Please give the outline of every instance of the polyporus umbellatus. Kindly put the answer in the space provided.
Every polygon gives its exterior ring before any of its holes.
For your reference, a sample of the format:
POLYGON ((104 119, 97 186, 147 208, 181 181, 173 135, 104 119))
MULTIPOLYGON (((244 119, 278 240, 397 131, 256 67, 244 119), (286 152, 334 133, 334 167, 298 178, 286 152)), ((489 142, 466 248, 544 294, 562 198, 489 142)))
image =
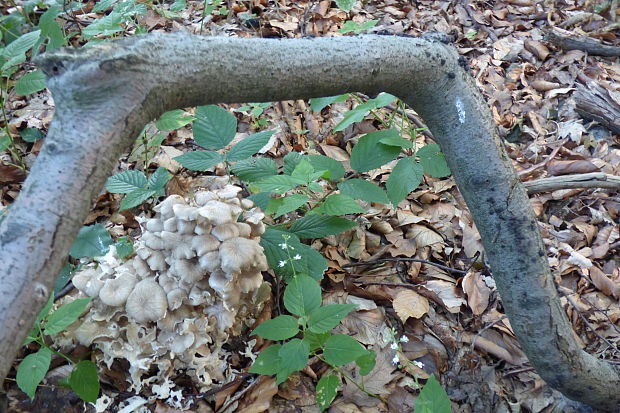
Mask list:
POLYGON ((174 384, 169 378, 180 368, 191 376, 201 391, 207 390, 213 381, 223 382, 231 372, 226 361, 228 354, 221 346, 231 338, 245 332, 253 323, 270 291, 268 284, 264 283, 261 272, 269 268, 259 242, 260 236, 265 230, 262 220, 264 216, 250 201, 239 196, 241 188, 231 185, 220 185, 218 189, 197 192, 190 201, 174 194, 155 207, 156 216, 141 219, 142 235, 135 243, 136 255, 124 263, 118 259, 114 249, 76 274, 72 280, 82 294, 94 297, 90 311, 55 340, 60 344, 80 343, 84 345, 94 344, 99 350, 99 361, 110 367, 115 357, 129 360, 131 389, 137 391, 147 382, 156 396, 166 394, 174 384), (143 379, 144 374, 154 366, 158 367, 158 377, 143 379))

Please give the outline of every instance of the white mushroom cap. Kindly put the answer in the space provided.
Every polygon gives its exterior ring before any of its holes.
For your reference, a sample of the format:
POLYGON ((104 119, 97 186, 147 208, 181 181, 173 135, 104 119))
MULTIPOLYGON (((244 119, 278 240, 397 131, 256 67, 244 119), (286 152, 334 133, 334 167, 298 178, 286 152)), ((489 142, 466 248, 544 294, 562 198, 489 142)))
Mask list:
POLYGON ((195 250, 197 255, 201 256, 208 252, 215 251, 219 249, 220 242, 213 236, 209 234, 205 235, 193 236, 191 242, 191 247, 195 250))
POLYGON ((198 191, 200 192, 196 192, 194 197, 195 201, 198 206, 204 206, 208 201, 217 199, 217 195, 214 192, 210 191, 198 191))
POLYGON ((87 346, 90 346, 95 339, 100 337, 117 338, 119 335, 119 329, 117 324, 113 322, 111 323, 98 323, 91 320, 85 320, 73 333, 80 344, 87 346))
POLYGON ((239 230, 239 236, 244 238, 248 238, 251 236, 252 228, 249 224, 242 222, 237 222, 235 224, 239 230))
POLYGON ((139 257, 134 257, 132 261, 132 264, 139 278, 145 278, 151 275, 151 271, 148 265, 145 260, 139 257))
POLYGON ((198 208, 192 206, 181 204, 173 205, 173 210, 175 217, 181 220, 186 221, 192 221, 197 219, 198 213, 198 208))
POLYGON ((172 217, 167 219, 163 222, 163 230, 171 232, 176 231, 178 226, 178 221, 179 221, 176 217, 172 217))
POLYGON ((147 231, 154 232, 159 232, 163 230, 163 224, 161 220, 156 218, 146 220, 145 228, 147 231))
POLYGON ((220 225, 216 225, 211 232, 212 235, 220 241, 224 241, 231 238, 239 237, 240 233, 239 228, 235 222, 228 222, 220 225))
POLYGON ((186 290, 179 288, 175 288, 177 289, 172 290, 167 293, 168 306, 170 310, 175 310, 183 305, 183 300, 187 298, 188 294, 186 290))
POLYGON ((189 283, 192 283, 199 280, 204 277, 205 271, 201 267, 197 260, 178 259, 173 261, 171 269, 171 272, 185 281, 189 283))
POLYGON ((199 258, 199 262, 200 266, 203 270, 208 272, 212 272, 219 268, 221 263, 220 258, 220 254, 218 250, 212 251, 205 254, 199 258))
POLYGON ((227 240, 222 243, 219 250, 220 252, 221 267, 225 272, 236 273, 254 267, 260 270, 267 270, 268 266, 263 252, 263 248, 256 241, 240 237, 227 240))
POLYGON ((100 290, 103 286, 103 281, 99 277, 102 275, 101 272, 96 269, 92 268, 88 268, 84 270, 78 272, 72 277, 72 282, 76 288, 83 292, 87 295, 91 297, 97 296, 100 290))
POLYGON ((181 196, 177 195, 171 195, 163 201, 153 208, 155 211, 160 213, 165 220, 173 215, 173 206, 177 204, 185 204, 185 200, 181 196))
POLYGON ((149 232, 145 232, 142 236, 142 241, 144 242, 145 246, 151 249, 156 250, 161 250, 165 249, 165 245, 163 241, 159 235, 160 233, 149 232))
POLYGON ((104 285, 99 292, 99 299, 105 304, 111 306, 120 306, 124 304, 137 283, 137 279, 136 276, 130 273, 122 273, 117 278, 106 280, 104 285))
POLYGON ((179 220, 177 223, 177 229, 178 233, 183 234, 192 234, 194 231, 196 226, 196 222, 194 221, 187 221, 179 220))
POLYGON ((227 222, 235 222, 242 211, 240 207, 216 200, 210 200, 203 207, 199 208, 199 214, 209 220, 213 225, 220 225, 227 222))
POLYGON ((224 188, 214 191, 217 196, 222 199, 236 198, 238 193, 242 190, 242 188, 238 186, 228 184, 224 188))
POLYGON ((164 255, 161 251, 153 251, 152 255, 146 260, 148 265, 152 271, 163 271, 167 269, 167 266, 164 255))
POLYGON ((151 321, 156 321, 164 317, 166 313, 168 304, 166 294, 162 287, 152 278, 148 278, 138 282, 127 299, 125 307, 127 315, 132 319, 139 323, 145 323, 151 321))

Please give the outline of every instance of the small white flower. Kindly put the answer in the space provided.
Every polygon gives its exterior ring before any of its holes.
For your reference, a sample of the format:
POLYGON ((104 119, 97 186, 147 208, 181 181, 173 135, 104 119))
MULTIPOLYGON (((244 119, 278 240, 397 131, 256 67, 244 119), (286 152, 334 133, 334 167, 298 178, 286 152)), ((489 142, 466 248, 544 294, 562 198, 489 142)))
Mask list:
POLYGON ((285 243, 282 243, 278 244, 281 249, 286 250, 288 246, 287 243, 283 242, 285 243))
POLYGON ((400 360, 399 359, 398 355, 395 355, 392 360, 392 363, 396 365, 398 365, 400 360))
POLYGON ((393 343, 390 344, 390 348, 394 350, 398 349, 398 344, 393 342, 393 343))
POLYGON ((413 361, 413 364, 417 367, 421 369, 424 367, 424 363, 417 361, 413 361))
POLYGON ((295 260, 300 260, 302 258, 300 254, 296 254, 293 258, 295 260))
POLYGON ((278 266, 279 267, 281 268, 285 266, 286 265, 286 261, 282 260, 284 261, 279 261, 278 266))
POLYGON ((400 339, 400 342, 405 342, 403 343, 409 342, 409 340, 407 336, 403 335, 400 339))

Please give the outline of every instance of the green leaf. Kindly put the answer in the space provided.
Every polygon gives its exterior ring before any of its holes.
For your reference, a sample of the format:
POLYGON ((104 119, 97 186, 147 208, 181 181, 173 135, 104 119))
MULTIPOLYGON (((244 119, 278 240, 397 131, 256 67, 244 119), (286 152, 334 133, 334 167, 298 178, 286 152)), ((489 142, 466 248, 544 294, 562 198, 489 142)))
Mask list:
POLYGON ((416 155, 420 157, 420 161, 424 169, 424 171, 427 175, 438 178, 447 176, 451 174, 449 167, 446 162, 445 157, 438 144, 429 144, 421 148, 417 151, 416 155))
POLYGON ((334 103, 341 102, 348 98, 348 94, 339 95, 328 97, 314 98, 310 99, 310 106, 313 112, 319 112, 325 107, 334 103))
POLYGON ((307 342, 299 339, 294 339, 282 345, 278 354, 280 358, 280 369, 277 373, 277 377, 276 384, 282 384, 291 373, 302 369, 307 365, 309 356, 309 347, 307 342))
POLYGON ((317 308, 310 313, 308 320, 308 329, 310 332, 319 333, 327 332, 336 327, 340 322, 343 319, 357 306, 353 304, 331 304, 317 308))
POLYGON ((295 234, 300 238, 321 238, 330 235, 334 235, 343 232, 356 226, 358 224, 353 221, 338 217, 319 215, 307 215, 293 223, 288 232, 295 234))
POLYGON ((452 413, 452 408, 451 403, 445 390, 441 386, 432 373, 420 393, 420 394, 416 400, 414 413, 452 413))
POLYGON ((195 113, 196 119, 193 123, 193 132, 196 143, 207 149, 221 149, 230 143, 236 134, 237 122, 236 117, 223 108, 213 105, 197 107, 195 113))
POLYGON ((71 324, 77 320, 92 299, 90 296, 89 298, 77 299, 60 307, 47 318, 47 322, 45 323, 44 334, 49 335, 56 334, 62 331, 71 324))
POLYGON ((367 353, 359 357, 355 360, 356 364, 360 367, 360 375, 365 376, 369 374, 374 368, 376 363, 376 352, 367 349, 367 353))
POLYGON ((327 268, 327 261, 320 253, 311 247, 300 242, 296 235, 292 234, 272 228, 268 228, 261 238, 260 244, 263 248, 270 267, 286 279, 293 276, 298 273, 302 273, 309 274, 313 279, 318 280, 322 279, 324 273, 327 268), (301 255, 301 260, 289 260, 287 251, 282 249, 280 245, 285 242, 284 235, 289 237, 287 243, 294 253, 301 255), (281 263, 286 263, 283 267, 278 266, 281 263))
POLYGON ((309 344, 310 351, 317 349, 322 347, 326 341, 331 335, 329 332, 319 333, 314 333, 308 330, 304 330, 304 336, 303 340, 309 344))
POLYGON ((46 76, 42 70, 35 70, 35 71, 28 73, 20 78, 15 84, 14 90, 17 95, 24 96, 33 93, 37 92, 46 88, 46 76))
POLYGON ((190 170, 197 171, 205 171, 224 161, 224 156, 217 152, 202 150, 194 151, 172 158, 177 161, 184 167, 190 170))
POLYGON ((342 121, 334 127, 334 132, 341 131, 352 124, 361 121, 372 110, 388 105, 397 98, 391 94, 385 93, 380 93, 376 98, 370 99, 365 103, 358 105, 357 107, 346 113, 342 121))
POLYGON ((313 155, 306 155, 305 157, 310 163, 314 168, 315 171, 321 171, 325 170, 329 171, 329 175, 327 178, 332 181, 335 181, 343 178, 345 174, 345 170, 341 162, 326 156, 322 155, 315 154, 313 155))
POLYGON ((295 167, 291 174, 291 177, 301 179, 304 183, 308 183, 314 180, 315 170, 308 160, 302 158, 301 160, 295 167))
POLYGON ((45 136, 39 129, 33 128, 26 128, 20 132, 20 137, 26 142, 33 143, 45 137, 45 136))
POLYGON ((70 263, 66 263, 62 268, 57 276, 54 288, 54 295, 58 294, 68 283, 72 276, 75 269, 75 266, 70 263))
MULTIPOLYGON (((36 318, 31 329, 28 334, 28 335, 23 344, 24 346, 30 343, 39 337, 40 333, 39 332, 39 324, 46 318, 54 303, 55 293, 54 291, 50 296, 45 306, 41 309, 36 318)), ((65 267, 69 265, 68 263, 65 267)))
POLYGON ((32 399, 34 398, 36 390, 38 386, 44 378, 49 368, 52 353, 47 347, 43 347, 36 353, 26 356, 19 365, 17 369, 16 381, 20 389, 32 399))
POLYGON ((175 12, 177 12, 183 10, 187 7, 186 0, 175 0, 175 1, 170 7, 170 11, 175 12))
POLYGON ((110 9, 112 6, 117 0, 100 0, 93 8, 92 12, 95 13, 99 13, 104 12, 110 9))
POLYGON ((281 198, 281 203, 275 212, 274 219, 282 215, 296 210, 300 207, 308 202, 308 196, 301 194, 292 194, 292 195, 281 198))
MULTIPOLYGON (((121 24, 124 16, 117 12, 111 12, 111 13, 103 17, 93 21, 90 25, 82 29, 82 38, 87 40, 99 35, 108 36, 121 32, 124 30, 121 24)), ((88 43, 92 45, 93 41, 88 43)))
POLYGON ((41 29, 41 36, 50 39, 45 48, 46 52, 52 51, 64 45, 65 43, 65 39, 63 31, 61 27, 55 19, 61 14, 61 8, 58 6, 52 6, 41 16, 38 27, 41 29))
POLYGON ((300 243, 299 247, 297 250, 302 257, 302 261, 307 265, 307 274, 315 280, 320 281, 323 277, 324 272, 328 269, 328 265, 327 261, 323 255, 315 249, 308 245, 302 244, 300 243))
POLYGON ((12 142, 11 138, 7 135, 1 135, 0 138, 0 152, 1 152, 7 149, 12 143, 12 142))
POLYGON ((78 396, 83 400, 90 403, 94 403, 98 398, 100 387, 97 366, 92 362, 88 360, 82 360, 76 365, 69 378, 69 385, 78 396))
POLYGON ((283 173, 290 176, 295 168, 303 158, 303 154, 296 152, 290 152, 284 156, 283 161, 284 159, 283 173))
POLYGON ((116 251, 119 258, 124 259, 128 257, 132 254, 134 250, 133 248, 133 244, 129 237, 124 236, 118 238, 115 244, 116 251))
POLYGON ((259 355, 250 369, 250 373, 265 375, 272 375, 277 373, 280 369, 280 360, 279 352, 282 346, 283 345, 277 344, 273 344, 262 351, 259 355))
POLYGON ((402 152, 400 147, 384 145, 379 140, 390 137, 400 137, 399 131, 392 129, 387 129, 374 132, 367 134, 360 138, 359 142, 353 147, 350 160, 351 168, 359 172, 365 172, 380 167, 396 158, 402 152))
POLYGON ((277 166, 274 160, 270 158, 252 158, 244 160, 235 163, 231 168, 233 173, 241 180, 247 182, 255 182, 260 180, 277 174, 278 170, 277 166))
POLYGON ((358 213, 364 213, 365 209, 360 206, 354 199, 346 195, 340 194, 333 194, 328 196, 319 207, 320 212, 329 215, 342 215, 358 213))
POLYGON ((284 304, 286 309, 290 312, 301 317, 310 315, 316 309, 320 307, 322 301, 321 294, 321 289, 317 281, 305 274, 297 274, 289 283, 286 288, 284 294, 284 304))
POLYGON ((159 192, 163 192, 165 186, 172 177, 172 175, 168 172, 166 168, 162 167, 158 167, 154 173, 149 176, 147 183, 148 188, 159 192))
POLYGON ((109 177, 106 183, 106 190, 111 193, 128 193, 138 189, 144 188, 147 184, 147 179, 143 172, 135 170, 128 170, 109 177))
POLYGON ((112 243, 112 239, 108 231, 101 224, 95 224, 90 226, 85 226, 81 228, 76 239, 73 244, 70 253, 71 257, 75 258, 103 256, 108 252, 109 247, 112 243))
POLYGON ((33 47, 36 43, 39 38, 41 31, 37 30, 22 35, 18 38, 9 44, 0 52, 0 56, 1 56, 9 60, 15 57, 23 57, 25 61, 25 53, 33 47))
POLYGON ((387 193, 390 200, 395 207, 396 205, 406 198, 408 194, 418 187, 422 180, 423 176, 423 167, 412 157, 407 157, 400 159, 392 171, 386 183, 387 193))
POLYGON ((337 7, 344 11, 349 12, 358 0, 336 0, 336 3, 337 7))
POLYGON ((195 117, 190 115, 186 115, 185 111, 180 109, 169 111, 164 113, 156 123, 157 129, 164 131, 178 129, 190 123, 196 119, 195 117))
POLYGON ((268 143, 275 130, 269 130, 256 133, 247 137, 232 147, 226 158, 230 161, 239 161, 250 157, 255 154, 268 143))
POLYGON ((353 198, 369 202, 373 202, 386 204, 390 202, 385 191, 374 183, 364 180, 355 178, 339 183, 338 187, 342 194, 347 195, 353 198))
POLYGON ((351 20, 347 20, 344 24, 342 28, 337 31, 344 34, 348 33, 352 33, 359 34, 375 26, 380 20, 373 20, 367 21, 362 24, 360 24, 351 20))
POLYGON ((333 365, 338 366, 346 364, 356 360, 361 356, 366 355, 367 351, 360 343, 350 336, 342 334, 337 334, 331 336, 326 342, 324 346, 324 355, 326 360, 333 365))
POLYGON ((378 141, 381 143, 390 146, 397 146, 401 148, 409 149, 413 148, 413 143, 410 141, 399 136, 389 136, 383 138, 378 141))
POLYGON ((337 390, 340 384, 340 379, 335 375, 328 375, 321 378, 317 384, 316 389, 316 398, 317 404, 322 412, 323 411, 328 408, 337 395, 337 390))
POLYGON ((284 340, 293 337, 299 333, 299 328, 298 321, 296 318, 289 315, 281 315, 273 319, 265 321, 255 328, 251 333, 251 335, 257 335, 265 339, 277 341, 278 340, 284 340))
POLYGON ((248 199, 255 203, 256 205, 264 211, 268 208, 269 201, 271 200, 270 195, 270 193, 266 192, 259 192, 249 196, 248 199))
POLYGON ((126 210, 137 206, 141 204, 151 197, 156 195, 158 191, 146 188, 142 188, 133 191, 127 194, 122 200, 120 204, 120 210, 126 210))
POLYGON ((300 185, 307 183, 302 179, 286 175, 276 175, 266 178, 265 178, 256 183, 256 186, 262 191, 275 193, 282 194, 300 185))

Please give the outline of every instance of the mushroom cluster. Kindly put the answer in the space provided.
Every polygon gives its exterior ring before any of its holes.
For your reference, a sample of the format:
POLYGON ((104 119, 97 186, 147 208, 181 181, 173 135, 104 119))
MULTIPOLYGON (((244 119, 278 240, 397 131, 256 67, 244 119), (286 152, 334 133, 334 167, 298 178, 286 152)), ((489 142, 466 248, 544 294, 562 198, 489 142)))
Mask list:
POLYGON ((155 207, 156 215, 151 218, 140 218, 143 234, 135 243, 136 256, 124 262, 117 257, 113 247, 107 255, 75 274, 73 284, 84 294, 94 297, 90 310, 58 340, 96 346, 100 351, 100 361, 110 367, 115 358, 124 358, 129 362, 131 387, 137 392, 147 382, 156 393, 167 394, 170 389, 166 385, 172 372, 183 369, 204 392, 214 381, 222 382, 228 376, 226 358, 228 354, 222 347, 231 337, 238 336, 251 326, 269 295, 269 285, 263 282, 262 272, 269 267, 258 240, 265 229, 263 222, 264 215, 251 201, 240 197, 241 188, 221 183, 218 188, 199 192, 189 201, 178 195, 172 195, 155 207), (141 379, 154 365, 160 373, 157 378, 141 379))

